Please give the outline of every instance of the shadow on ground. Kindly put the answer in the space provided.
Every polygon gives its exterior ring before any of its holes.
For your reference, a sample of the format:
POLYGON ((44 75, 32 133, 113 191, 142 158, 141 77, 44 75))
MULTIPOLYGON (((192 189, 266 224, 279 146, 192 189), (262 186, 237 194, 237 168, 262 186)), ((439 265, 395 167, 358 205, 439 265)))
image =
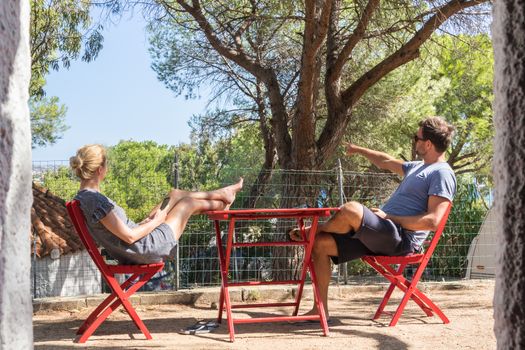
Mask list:
MULTIPOLYGON (((396 327, 387 327, 391 317, 385 316, 376 321, 370 320, 381 300, 381 293, 373 292, 358 293, 344 298, 330 300, 331 319, 330 336, 324 337, 319 323, 302 324, 285 322, 275 323, 241 324, 235 326, 235 343, 230 343, 226 319, 214 332, 196 335, 182 335, 177 332, 201 319, 214 320, 218 312, 202 305, 194 307, 173 304, 161 305, 145 305, 137 307, 138 313, 152 334, 153 340, 147 340, 137 329, 126 313, 117 310, 99 328, 86 344, 73 343, 76 331, 91 310, 85 309, 73 312, 38 312, 34 317, 34 349, 70 349, 74 348, 95 349, 175 349, 180 348, 203 349, 247 349, 252 350, 341 348, 364 349, 401 349, 417 348, 434 349, 461 348, 494 349, 496 344, 493 329, 492 311, 493 283, 486 283, 474 288, 442 291, 436 290, 427 293, 436 304, 440 306, 452 322, 444 325, 438 317, 427 317, 414 303, 410 302, 396 327)), ((234 317, 245 318, 285 315, 291 313, 291 308, 268 308, 264 309, 234 310, 234 317)), ((401 296, 395 294, 386 310, 394 311, 401 296)), ((311 300, 304 300, 301 312, 307 311, 312 304, 311 300)))

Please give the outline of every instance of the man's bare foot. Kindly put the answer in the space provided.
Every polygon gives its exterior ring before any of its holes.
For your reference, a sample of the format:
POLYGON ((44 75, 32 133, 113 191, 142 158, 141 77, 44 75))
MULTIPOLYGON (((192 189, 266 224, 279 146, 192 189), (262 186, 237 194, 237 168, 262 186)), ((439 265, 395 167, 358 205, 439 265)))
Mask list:
MULTIPOLYGON (((318 309, 314 307, 309 311, 302 315, 302 316, 306 316, 319 315, 318 309)), ((325 314, 327 321, 330 319, 328 312, 326 309, 325 314)))
MULTIPOLYGON (((302 241, 303 239, 302 235, 301 234, 300 229, 296 227, 297 228, 293 228, 288 231, 288 234, 291 240, 296 241, 302 241)), ((308 236, 310 230, 310 226, 306 226, 308 227, 305 227, 305 234, 308 236)))

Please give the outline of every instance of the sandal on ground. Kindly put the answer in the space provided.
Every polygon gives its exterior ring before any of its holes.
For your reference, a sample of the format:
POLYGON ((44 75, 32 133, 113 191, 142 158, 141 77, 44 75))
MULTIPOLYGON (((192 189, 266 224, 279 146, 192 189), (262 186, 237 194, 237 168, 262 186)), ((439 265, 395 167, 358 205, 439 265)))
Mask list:
POLYGON ((192 335, 208 333, 215 329, 219 327, 219 324, 213 321, 199 321, 193 325, 179 331, 180 334, 188 335, 192 335))

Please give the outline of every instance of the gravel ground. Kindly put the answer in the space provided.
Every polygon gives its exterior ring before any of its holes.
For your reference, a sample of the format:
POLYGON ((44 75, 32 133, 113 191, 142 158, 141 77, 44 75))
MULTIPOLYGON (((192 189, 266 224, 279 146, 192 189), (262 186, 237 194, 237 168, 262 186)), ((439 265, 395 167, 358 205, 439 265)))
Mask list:
MULTIPOLYGON (((348 349, 496 349, 496 341, 493 331, 493 303, 494 281, 463 283, 456 289, 432 289, 426 292, 436 304, 440 306, 451 322, 445 325, 436 317, 428 317, 411 301, 396 327, 388 327, 388 317, 383 317, 376 322, 371 318, 382 296, 382 291, 362 291, 329 300, 332 320, 329 337, 323 336, 318 324, 265 323, 236 325, 236 342, 230 343, 226 323, 210 333, 197 335, 178 335, 179 330, 193 324, 198 320, 213 320, 218 313, 207 303, 198 303, 192 306, 175 304, 165 305, 138 305, 136 309, 153 336, 153 340, 146 340, 121 309, 114 312, 85 344, 74 343, 75 331, 89 313, 90 309, 62 311, 40 311, 34 314, 34 349, 70 349, 74 348, 95 349, 231 349, 269 350, 273 346, 283 349, 319 349, 323 348, 348 349)), ((236 309, 235 317, 260 317, 266 315, 286 315, 292 308, 236 309)), ((302 302, 301 311, 306 312, 313 302, 306 297, 302 302)), ((401 297, 400 293, 394 293, 392 301, 397 303, 401 297)), ((395 304, 386 309, 391 311, 395 304)))

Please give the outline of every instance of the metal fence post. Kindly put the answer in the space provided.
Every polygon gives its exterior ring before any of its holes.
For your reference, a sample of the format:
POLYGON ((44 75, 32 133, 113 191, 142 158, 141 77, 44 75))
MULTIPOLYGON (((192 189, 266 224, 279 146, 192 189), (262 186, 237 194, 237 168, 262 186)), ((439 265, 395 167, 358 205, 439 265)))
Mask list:
MULTIPOLYGON (((341 161, 338 157, 338 181, 339 199, 339 203, 342 207, 345 201, 344 200, 343 179, 343 173, 341 161)), ((344 283, 345 285, 348 284, 348 277, 347 264, 346 262, 340 265, 343 269, 343 273, 344 283)), ((339 283, 340 274, 340 270, 339 268, 337 283, 339 283)))
MULTIPOLYGON (((176 291, 180 289, 180 254, 179 250, 180 244, 180 240, 176 247, 175 264, 175 289, 176 291)), ((179 153, 175 152, 174 157, 174 161, 172 169, 172 174, 173 188, 177 189, 179 185, 179 159, 178 154, 179 153)))

